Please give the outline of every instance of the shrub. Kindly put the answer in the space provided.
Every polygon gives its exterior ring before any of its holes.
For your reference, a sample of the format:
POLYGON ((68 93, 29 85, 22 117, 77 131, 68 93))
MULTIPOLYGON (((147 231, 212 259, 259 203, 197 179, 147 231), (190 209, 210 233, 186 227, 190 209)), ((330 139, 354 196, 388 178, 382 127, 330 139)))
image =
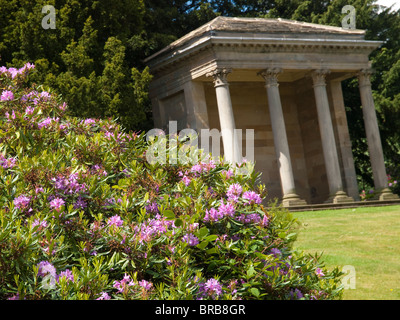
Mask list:
POLYGON ((65 115, 67 106, 51 93, 38 86, 27 87, 27 78, 34 67, 28 64, 20 70, 0 68, 1 101, 0 106, 1 127, 0 137, 0 299, 273 299, 333 299, 341 297, 340 273, 337 268, 331 271, 326 270, 319 256, 312 256, 293 250, 296 224, 290 213, 275 205, 268 209, 260 203, 266 192, 263 185, 258 184, 259 174, 252 171, 246 175, 235 174, 242 164, 236 167, 204 157, 197 164, 183 163, 160 165, 146 161, 146 152, 151 142, 147 142, 143 133, 125 132, 116 122, 108 120, 74 118, 65 115))
MULTIPOLYGON (((398 179, 395 178, 390 175, 387 175, 388 183, 388 187, 392 193, 393 192, 395 194, 399 194, 400 196, 400 184, 398 183, 398 179)), ((361 190, 360 197, 362 201, 373 200, 376 196, 377 198, 377 193, 372 186, 371 188, 370 186, 368 193, 367 194, 365 190, 361 190)))

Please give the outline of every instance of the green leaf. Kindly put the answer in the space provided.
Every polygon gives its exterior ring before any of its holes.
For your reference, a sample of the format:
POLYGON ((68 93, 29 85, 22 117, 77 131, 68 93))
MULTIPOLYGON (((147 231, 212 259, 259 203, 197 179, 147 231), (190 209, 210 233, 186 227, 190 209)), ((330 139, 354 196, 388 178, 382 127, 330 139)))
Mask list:
POLYGON ((216 235, 210 235, 206 237, 205 240, 206 241, 210 242, 215 240, 219 237, 216 235))
POLYGON ((286 233, 284 232, 282 232, 278 234, 279 238, 284 239, 286 238, 286 233))
POLYGON ((163 213, 163 214, 168 220, 172 220, 175 219, 175 215, 173 211, 171 210, 165 210, 163 213))
POLYGON ((253 276, 255 274, 255 270, 253 265, 251 265, 247 271, 247 275, 249 278, 253 276))
POLYGON ((260 293, 258 289, 256 288, 251 288, 250 291, 255 297, 259 297, 260 293))
POLYGON ((198 235, 199 240, 202 240, 209 232, 208 228, 206 227, 202 227, 198 232, 197 237, 198 235))
POLYGON ((177 227, 179 227, 183 225, 183 223, 182 219, 178 218, 176 220, 175 218, 174 225, 177 227))
POLYGON ((202 250, 204 250, 206 246, 207 246, 209 242, 207 241, 203 241, 197 245, 198 248, 202 250))
POLYGON ((213 254, 217 253, 217 249, 218 248, 214 247, 212 248, 211 248, 207 250, 206 251, 207 254, 213 254))

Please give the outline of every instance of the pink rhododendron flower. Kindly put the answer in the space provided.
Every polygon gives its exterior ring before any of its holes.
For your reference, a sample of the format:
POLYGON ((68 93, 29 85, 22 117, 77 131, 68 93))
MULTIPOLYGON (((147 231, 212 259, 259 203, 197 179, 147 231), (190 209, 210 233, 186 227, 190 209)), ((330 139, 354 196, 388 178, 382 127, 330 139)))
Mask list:
POLYGON ((60 272, 60 273, 57 278, 57 281, 59 281, 59 279, 63 277, 68 281, 74 282, 74 277, 72 272, 68 269, 67 269, 64 271, 60 272))
POLYGON ((33 114, 34 110, 35 109, 30 106, 28 106, 27 108, 26 106, 25 113, 29 115, 33 114))
POLYGON ((216 222, 220 219, 224 217, 223 216, 219 211, 214 208, 212 208, 209 210, 206 209, 206 213, 204 219, 204 221, 208 222, 211 221, 216 222))
POLYGON ((218 296, 222 294, 222 287, 220 283, 216 279, 212 278, 213 279, 209 279, 204 285, 204 288, 207 293, 215 294, 218 296))
POLYGON ((121 227, 123 225, 123 221, 119 215, 115 215, 111 217, 107 220, 107 223, 109 226, 113 225, 117 227, 121 227))
POLYGON ((227 192, 228 201, 233 201, 237 202, 238 198, 240 197, 243 190, 240 184, 236 183, 231 185, 230 185, 227 192))
POLYGON ((153 286, 152 283, 145 280, 142 280, 138 282, 138 285, 142 287, 145 290, 150 290, 152 287, 153 286))
POLYGON ((246 200, 247 200, 247 203, 245 204, 259 204, 263 201, 262 200, 260 196, 260 195, 253 191, 247 191, 243 194, 242 198, 246 200))
POLYGON ((48 274, 49 274, 55 278, 56 276, 56 270, 55 268, 50 262, 46 261, 41 261, 38 265, 39 269, 38 270, 38 275, 41 276, 45 276, 48 274))
POLYGON ((221 203, 218 210, 221 215, 224 216, 228 216, 233 217, 235 213, 235 208, 232 204, 228 203, 228 204, 221 203))
POLYGON ((66 202, 62 199, 60 198, 57 198, 53 199, 50 203, 50 208, 55 209, 57 211, 59 211, 61 208, 65 203, 66 202))
POLYGON ((185 175, 185 177, 184 175, 181 181, 187 186, 190 184, 191 180, 190 178, 185 175))
POLYGON ((35 219, 32 224, 32 228, 33 228, 37 226, 39 226, 38 230, 39 229, 42 229, 47 227, 48 224, 47 223, 45 220, 35 219))
POLYGON ((129 287, 133 286, 135 285, 133 281, 130 276, 125 273, 125 274, 122 280, 120 281, 114 281, 113 287, 117 289, 119 293, 122 293, 129 289, 129 287))
POLYGON ((316 268, 316 273, 318 277, 323 277, 325 275, 322 270, 321 268, 316 268))
POLYGON ((6 90, 4 90, 1 95, 0 100, 3 101, 10 101, 14 99, 14 95, 12 91, 6 90))
POLYGON ((182 239, 182 241, 186 243, 190 246, 194 246, 200 243, 199 242, 199 241, 197 237, 190 233, 186 234, 182 239))
POLYGON ((43 120, 39 123, 38 124, 39 129, 41 129, 41 128, 49 126, 53 121, 56 122, 60 121, 59 120, 59 118, 53 118, 47 117, 47 118, 43 120))
POLYGON ((30 202, 31 198, 24 195, 20 195, 19 197, 15 198, 13 202, 15 207, 21 209, 26 208, 30 202))
POLYGON ((100 297, 99 297, 95 300, 110 300, 111 298, 108 294, 107 292, 102 292, 100 293, 100 297))
POLYGON ((17 159, 13 157, 9 158, 5 158, 1 153, 0 155, 0 166, 1 166, 5 169, 9 169, 14 167, 16 164, 17 159))

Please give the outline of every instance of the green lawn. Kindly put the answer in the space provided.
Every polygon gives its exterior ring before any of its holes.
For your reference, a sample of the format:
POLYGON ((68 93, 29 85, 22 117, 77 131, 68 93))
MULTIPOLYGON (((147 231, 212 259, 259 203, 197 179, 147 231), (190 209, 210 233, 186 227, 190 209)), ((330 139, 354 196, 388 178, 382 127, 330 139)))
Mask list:
POLYGON ((344 299, 371 300, 384 300, 400 299, 400 206, 388 206, 384 207, 361 207, 353 209, 328 210, 304 212, 293 212, 294 217, 300 222, 300 227, 294 247, 310 253, 323 253, 322 259, 329 270, 337 265, 341 268, 345 265, 354 266, 356 274, 356 288, 344 290, 344 299))

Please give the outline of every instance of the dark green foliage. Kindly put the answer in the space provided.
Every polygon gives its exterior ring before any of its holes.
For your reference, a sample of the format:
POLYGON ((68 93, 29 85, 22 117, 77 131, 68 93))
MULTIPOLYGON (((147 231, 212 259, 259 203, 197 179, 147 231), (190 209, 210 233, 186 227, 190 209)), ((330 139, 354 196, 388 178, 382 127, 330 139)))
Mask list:
POLYGON ((151 78, 147 69, 131 57, 139 56, 137 49, 132 46, 132 38, 144 31, 145 6, 142 0, 112 1, 78 1, 74 0, 54 1, 15 1, 0 1, 0 54, 2 63, 20 67, 27 61, 34 62, 38 71, 32 81, 39 82, 51 87, 70 103, 70 115, 119 118, 120 122, 130 129, 147 129, 152 126, 150 115, 150 104, 147 98, 147 87, 151 78), (42 29, 41 22, 44 16, 41 12, 43 5, 53 5, 56 9, 56 29, 42 29))

